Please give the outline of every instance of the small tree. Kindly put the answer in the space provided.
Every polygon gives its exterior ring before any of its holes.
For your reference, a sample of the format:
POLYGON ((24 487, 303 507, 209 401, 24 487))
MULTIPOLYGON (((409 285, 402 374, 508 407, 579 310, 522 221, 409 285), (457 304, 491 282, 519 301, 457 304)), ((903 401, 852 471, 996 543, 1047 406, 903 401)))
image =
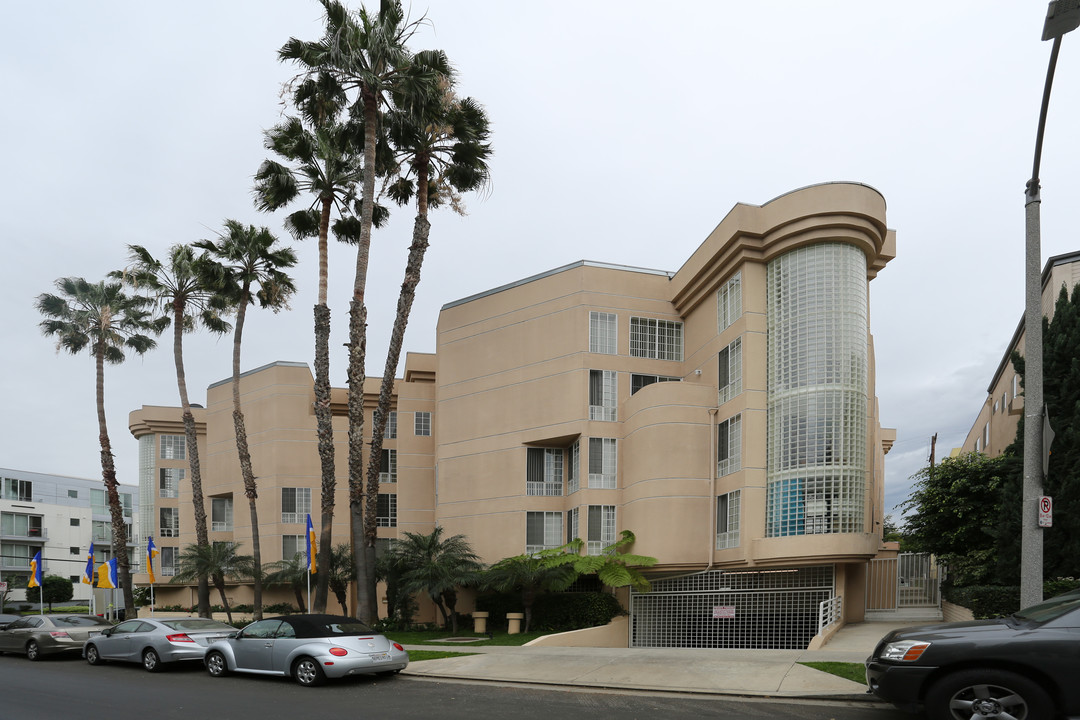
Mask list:
POLYGON ((195 581, 201 576, 209 577, 218 591, 229 622, 232 622, 231 609, 225 591, 225 579, 230 578, 243 581, 250 578, 258 571, 251 556, 241 555, 237 552, 240 544, 232 542, 215 542, 209 545, 188 544, 180 553, 176 573, 170 582, 175 583, 189 583, 195 581))
POLYGON ((292 558, 274 562, 267 565, 269 571, 264 580, 266 585, 289 585, 293 590, 299 612, 306 612, 306 605, 303 594, 309 581, 308 564, 304 553, 296 553, 292 558))
POLYGON ((342 609, 343 614, 349 615, 347 600, 348 584, 355 579, 355 566, 352 551, 348 544, 340 543, 332 548, 329 565, 327 573, 329 590, 334 593, 342 609))
POLYGON ((33 603, 47 603, 51 613, 53 603, 61 603, 69 601, 74 597, 73 584, 68 578, 52 575, 46 575, 43 580, 43 587, 28 588, 26 592, 27 601, 33 603))
POLYGON ((648 592, 651 584, 637 568, 655 565, 658 560, 653 557, 629 554, 624 551, 635 542, 635 536, 630 530, 623 530, 618 541, 603 548, 598 555, 579 555, 584 543, 579 537, 561 548, 568 552, 552 555, 544 560, 551 567, 570 566, 579 576, 595 574, 604 585, 613 588, 631 586, 640 592, 648 592))
POLYGON ((396 557, 400 573, 400 590, 410 594, 426 592, 443 616, 444 623, 457 632, 456 600, 458 587, 478 584, 482 565, 464 535, 456 535, 443 539, 443 527, 437 527, 428 535, 409 532, 400 540, 391 553, 396 557))
POLYGON ((544 591, 561 591, 567 589, 577 578, 579 574, 571 564, 551 564, 551 559, 567 554, 565 547, 545 550, 535 554, 526 554, 506 558, 493 565, 483 576, 483 586, 501 592, 520 590, 523 610, 525 615, 525 632, 529 631, 531 625, 533 604, 537 595, 544 591))

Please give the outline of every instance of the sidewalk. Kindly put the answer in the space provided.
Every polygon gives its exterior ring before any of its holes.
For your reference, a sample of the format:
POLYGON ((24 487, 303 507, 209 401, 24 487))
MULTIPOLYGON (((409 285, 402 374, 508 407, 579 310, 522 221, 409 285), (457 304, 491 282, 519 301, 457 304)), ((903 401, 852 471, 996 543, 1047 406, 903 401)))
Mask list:
POLYGON ((591 648, 470 646, 466 643, 406 646, 407 650, 433 650, 470 652, 476 655, 440 659, 411 664, 403 673, 419 677, 584 687, 753 696, 842 698, 846 700, 875 701, 863 685, 798 664, 809 661, 864 662, 884 634, 897 627, 921 624, 869 622, 844 626, 823 649, 812 651, 790 650, 732 650, 664 648, 591 648))

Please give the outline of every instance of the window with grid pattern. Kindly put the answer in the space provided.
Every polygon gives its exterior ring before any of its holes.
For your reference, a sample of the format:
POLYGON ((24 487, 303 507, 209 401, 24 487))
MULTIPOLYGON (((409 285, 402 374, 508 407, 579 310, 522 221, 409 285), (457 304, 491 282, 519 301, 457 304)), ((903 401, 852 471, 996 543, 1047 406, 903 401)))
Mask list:
POLYGON ((185 436, 181 435, 160 435, 160 459, 167 459, 182 460, 186 459, 186 445, 185 436))
POLYGON ((160 554, 160 572, 162 576, 174 576, 176 573, 177 562, 179 553, 179 548, 175 547, 164 546, 159 548, 160 554))
POLYGON ((721 477, 737 471, 741 469, 741 413, 718 423, 717 452, 717 476, 721 477))
POLYGON ((734 340, 726 347, 720 351, 718 361, 718 381, 719 393, 718 401, 721 405, 742 393, 742 346, 741 337, 734 340))
POLYGON ((566 542, 568 543, 580 537, 579 532, 579 517, 580 515, 579 508, 573 508, 567 512, 567 531, 566 542))
POLYGON ((615 514, 616 510, 614 505, 589 505, 588 510, 588 526, 587 555, 600 555, 603 549, 615 543, 615 514))
POLYGON ((717 297, 718 319, 718 332, 721 332, 732 324, 741 316, 742 312, 741 271, 734 275, 718 290, 717 297))
POLYGON ((180 482, 184 480, 185 476, 185 469, 179 468, 159 468, 159 496, 163 498, 177 498, 180 482))
POLYGON ((179 537, 179 508, 159 508, 159 515, 160 524, 159 537, 179 537))
POLYGON ((617 315, 613 313, 591 311, 589 322, 589 353, 617 354, 617 315))
POLYGON ((397 411, 389 411, 383 434, 384 439, 397 439, 397 411))
POLYGON ((577 492, 580 488, 580 440, 575 440, 570 449, 570 457, 567 475, 567 495, 577 492))
POLYGON ((233 501, 231 497, 226 498, 211 498, 212 507, 211 520, 211 530, 217 532, 225 532, 233 530, 233 501))
POLYGON ((589 438, 589 473, 588 488, 615 489, 617 486, 617 440, 612 438, 589 438))
POLYGON ((527 512, 526 523, 526 554, 532 554, 544 550, 558 547, 562 544, 563 530, 562 525, 563 517, 561 512, 527 512))
POLYGON ((630 317, 630 356, 635 357, 679 361, 683 360, 683 322, 662 320, 652 318, 630 317))
POLYGON ((380 482, 387 483, 396 483, 397 477, 397 450, 383 448, 381 453, 380 482))
POLYGON ((607 370, 590 370, 589 383, 589 419, 600 421, 617 421, 617 372, 607 370))
POLYGON ((281 500, 282 506, 281 523, 306 523, 306 517, 311 511, 311 488, 281 488, 281 500))
POLYGON ((419 436, 431 436, 431 412, 419 411, 414 414, 414 435, 419 436))
POLYGON ((377 499, 376 525, 379 527, 397 527, 397 498, 396 494, 387 494, 379 493, 377 499))
POLYGON ((282 559, 286 561, 291 561, 299 554, 305 554, 307 548, 305 535, 282 535, 282 559))
POLYGON ((659 382, 678 382, 682 380, 682 377, 665 376, 645 374, 639 374, 635 373, 631 375, 631 396, 646 386, 659 382))
POLYGON ((740 540, 740 512, 741 490, 736 490, 729 493, 721 495, 717 498, 716 550, 738 547, 740 540))
POLYGON ((527 448, 527 495, 540 496, 561 496, 563 492, 563 474, 564 452, 562 448, 527 448))

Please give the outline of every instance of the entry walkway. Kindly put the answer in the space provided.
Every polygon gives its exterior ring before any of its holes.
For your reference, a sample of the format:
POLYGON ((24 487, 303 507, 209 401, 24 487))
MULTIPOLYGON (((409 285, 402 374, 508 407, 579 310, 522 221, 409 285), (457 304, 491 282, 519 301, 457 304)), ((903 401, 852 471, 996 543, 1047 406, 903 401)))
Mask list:
POLYGON ((781 697, 841 697, 848 700, 875 700, 865 693, 867 686, 798 664, 809 661, 864 662, 884 634, 895 628, 925 623, 897 623, 873 622, 848 625, 840 630, 824 648, 813 651, 785 650, 740 650, 652 648, 595 648, 468 646, 406 646, 406 650, 451 650, 478 654, 413 663, 403 673, 420 677, 618 689, 781 697))

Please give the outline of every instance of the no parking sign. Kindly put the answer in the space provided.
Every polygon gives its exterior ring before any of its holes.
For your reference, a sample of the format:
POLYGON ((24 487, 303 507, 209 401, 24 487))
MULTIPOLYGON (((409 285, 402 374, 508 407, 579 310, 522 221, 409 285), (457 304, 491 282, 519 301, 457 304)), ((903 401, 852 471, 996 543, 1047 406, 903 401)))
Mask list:
POLYGON ((1042 527, 1047 528, 1052 527, 1052 498, 1048 496, 1041 496, 1039 499, 1038 522, 1038 527, 1042 527))

